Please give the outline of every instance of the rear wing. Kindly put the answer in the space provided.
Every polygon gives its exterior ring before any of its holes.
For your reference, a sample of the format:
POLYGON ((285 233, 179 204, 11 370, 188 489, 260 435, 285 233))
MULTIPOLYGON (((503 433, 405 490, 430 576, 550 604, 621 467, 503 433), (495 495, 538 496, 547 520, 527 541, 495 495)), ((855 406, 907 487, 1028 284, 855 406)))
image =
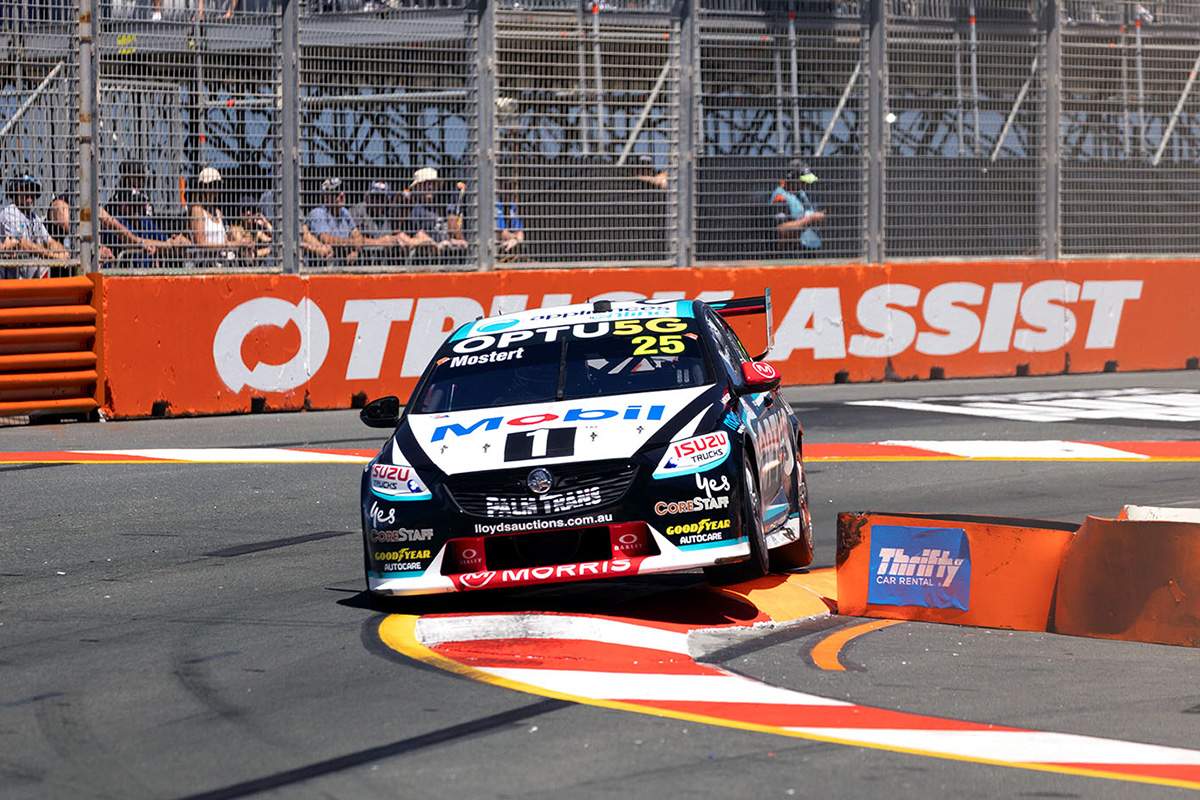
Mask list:
POLYGON ((759 361, 766 357, 773 345, 773 319, 770 289, 767 287, 761 296, 738 298, 733 298, 723 301, 712 301, 707 304, 723 318, 760 314, 765 314, 766 334, 766 349, 760 354, 753 357, 753 361, 759 361))

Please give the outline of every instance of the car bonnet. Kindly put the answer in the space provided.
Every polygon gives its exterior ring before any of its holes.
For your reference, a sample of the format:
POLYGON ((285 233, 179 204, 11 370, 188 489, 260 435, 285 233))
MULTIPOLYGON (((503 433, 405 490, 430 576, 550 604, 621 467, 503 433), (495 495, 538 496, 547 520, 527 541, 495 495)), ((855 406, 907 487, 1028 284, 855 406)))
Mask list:
POLYGON ((682 424, 671 420, 711 386, 700 386, 673 390, 491 408, 449 413, 408 415, 406 425, 427 456, 445 475, 547 463, 579 462, 630 457, 666 426, 682 424))

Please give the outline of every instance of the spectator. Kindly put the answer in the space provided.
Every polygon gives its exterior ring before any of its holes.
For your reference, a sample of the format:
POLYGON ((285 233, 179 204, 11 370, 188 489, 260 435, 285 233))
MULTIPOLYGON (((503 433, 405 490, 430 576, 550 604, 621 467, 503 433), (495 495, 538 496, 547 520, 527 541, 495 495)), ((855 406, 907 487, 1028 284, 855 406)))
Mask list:
POLYGON ((523 225, 517 209, 514 182, 510 179, 501 179, 498 183, 496 197, 496 220, 498 243, 502 260, 510 260, 516 256, 516 250, 524 241, 523 225))
POLYGON ((116 259, 117 266, 147 269, 159 266, 159 261, 172 249, 186 248, 191 242, 182 235, 170 236, 162 231, 151 216, 152 207, 148 202, 144 193, 136 189, 120 189, 114 192, 112 205, 117 222, 135 238, 133 243, 117 235, 115 231, 101 231, 102 246, 109 250, 108 260, 116 259), (123 260, 127 252, 131 257, 123 260))
MULTIPOLYGON (((118 169, 118 177, 116 191, 131 190, 140 192, 147 205, 144 217, 154 219, 154 208, 149 204, 148 183, 144 166, 141 162, 130 160, 121 163, 118 169)), ((102 242, 109 242, 111 248, 114 244, 122 248, 142 246, 141 237, 129 230, 103 206, 98 209, 99 229, 102 242), (114 236, 105 236, 105 232, 111 232, 114 236)), ((112 258, 111 251, 106 259, 102 251, 102 262, 112 258)))
POLYGON ((262 211, 252 195, 244 195, 239 200, 239 214, 238 221, 230 226, 230 239, 240 245, 242 258, 247 265, 252 264, 267 265, 272 259, 273 227, 262 211))
POLYGON ((351 209, 351 216, 362 237, 363 245, 378 249, 381 261, 385 263, 403 255, 402 249, 412 245, 413 241, 404 231, 396 232, 391 208, 389 207, 390 187, 385 181, 374 181, 369 187, 364 199, 351 209))
POLYGON ((345 193, 340 179, 335 177, 324 180, 321 186, 324 204, 315 208, 310 212, 307 222, 309 229, 322 243, 332 247, 337 260, 347 265, 353 264, 357 261, 362 240, 362 236, 345 204, 345 193))
POLYGON ((322 243, 309 229, 308 225, 301 222, 301 248, 307 260, 321 261, 323 266, 332 259, 334 251, 332 246, 322 243))
MULTIPOLYGON (((0 211, 0 251, 11 254, 22 254, 43 259, 66 259, 68 255, 64 247, 50 235, 42 220, 32 213, 33 206, 41 191, 41 184, 31 176, 25 174, 9 180, 6 191, 11 202, 0 211)), ((40 278, 49 276, 49 267, 44 265, 0 267, 0 278, 40 278)))
POLYGON ((773 191, 770 202, 775 219, 778 245, 782 247, 798 238, 805 248, 815 249, 821 247, 821 237, 815 228, 825 219, 825 213, 819 210, 809 197, 801 184, 811 186, 819 179, 803 161, 793 160, 785 180, 781 181, 773 191))
POLYGON ((48 210, 48 214, 44 223, 51 237, 62 243, 70 256, 75 256, 75 245, 71 231, 70 207, 65 195, 57 195, 52 200, 48 210))
POLYGON ((637 178, 641 181, 655 188, 665 190, 668 185, 668 174, 667 170, 656 170, 654 165, 653 158, 647 155, 643 155, 638 158, 637 178))
POLYGON ((467 243, 462 237, 460 208, 466 184, 461 184, 457 203, 451 203, 442 208, 436 203, 440 184, 437 169, 427 167, 416 170, 409 188, 414 202, 408 214, 408 234, 417 239, 422 233, 430 239, 439 252, 449 249, 466 249, 467 243))
POLYGON ((212 167, 205 167, 199 174, 190 207, 190 223, 191 238, 195 247, 201 251, 202 267, 235 266, 237 255, 230 241, 228 231, 218 205, 218 192, 222 179, 219 171, 212 167))

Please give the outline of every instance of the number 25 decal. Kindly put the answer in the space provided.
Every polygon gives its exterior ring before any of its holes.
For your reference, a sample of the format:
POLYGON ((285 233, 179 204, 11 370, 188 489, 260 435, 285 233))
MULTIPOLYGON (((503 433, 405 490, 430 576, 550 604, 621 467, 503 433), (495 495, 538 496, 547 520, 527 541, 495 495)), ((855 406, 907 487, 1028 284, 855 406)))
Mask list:
POLYGON ((660 353, 669 354, 678 354, 684 352, 684 343, 680 335, 661 335, 657 337, 644 335, 632 337, 631 342, 636 345, 633 355, 652 355, 660 353))
POLYGON ((511 461, 570 456, 574 454, 575 428, 540 428, 536 429, 511 433, 505 439, 504 460, 511 461))

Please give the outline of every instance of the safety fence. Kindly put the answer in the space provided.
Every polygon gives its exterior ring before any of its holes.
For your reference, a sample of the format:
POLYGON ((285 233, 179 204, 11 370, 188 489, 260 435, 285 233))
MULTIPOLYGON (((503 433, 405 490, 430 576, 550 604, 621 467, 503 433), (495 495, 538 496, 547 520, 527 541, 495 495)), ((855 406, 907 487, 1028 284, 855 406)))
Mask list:
POLYGON ((1050 258, 1108 255, 1196 255, 1200 236, 1191 220, 1200 207, 1200 111, 1194 77, 1200 69, 1200 3, 1116 0, 785 0, 305 0, 9 0, 0 6, 0 172, 4 179, 0 263, 10 274, 383 271, 466 271, 497 268, 873 262, 937 258, 1050 258))

